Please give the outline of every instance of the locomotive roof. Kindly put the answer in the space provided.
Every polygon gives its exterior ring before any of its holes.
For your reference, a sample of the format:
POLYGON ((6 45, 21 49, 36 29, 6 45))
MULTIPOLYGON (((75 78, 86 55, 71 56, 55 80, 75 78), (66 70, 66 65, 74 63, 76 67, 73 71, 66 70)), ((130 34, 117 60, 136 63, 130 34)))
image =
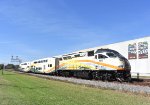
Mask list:
POLYGON ((117 51, 110 49, 98 49, 95 53, 109 52, 118 53, 117 51))

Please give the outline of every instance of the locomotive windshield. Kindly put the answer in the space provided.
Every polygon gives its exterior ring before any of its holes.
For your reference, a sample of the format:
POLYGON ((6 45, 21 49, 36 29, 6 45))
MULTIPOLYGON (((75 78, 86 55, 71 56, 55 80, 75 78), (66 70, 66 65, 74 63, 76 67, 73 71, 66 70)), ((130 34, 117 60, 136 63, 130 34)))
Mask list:
POLYGON ((107 54, 107 56, 110 56, 108 57, 113 58, 117 57, 114 53, 110 52, 105 54, 107 54))
POLYGON ((98 49, 95 53, 95 54, 100 53, 104 53, 104 51, 107 55, 108 56, 112 58, 113 57, 117 57, 122 58, 123 56, 121 54, 114 50, 108 49, 98 49))

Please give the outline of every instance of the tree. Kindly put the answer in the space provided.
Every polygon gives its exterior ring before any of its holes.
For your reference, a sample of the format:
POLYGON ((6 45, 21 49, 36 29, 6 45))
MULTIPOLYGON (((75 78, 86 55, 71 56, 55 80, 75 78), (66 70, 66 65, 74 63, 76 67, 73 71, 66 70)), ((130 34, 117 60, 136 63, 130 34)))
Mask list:
POLYGON ((13 64, 7 64, 5 67, 5 69, 15 69, 15 65, 13 64))
POLYGON ((4 65, 5 64, 0 64, 0 70, 3 69, 4 65))

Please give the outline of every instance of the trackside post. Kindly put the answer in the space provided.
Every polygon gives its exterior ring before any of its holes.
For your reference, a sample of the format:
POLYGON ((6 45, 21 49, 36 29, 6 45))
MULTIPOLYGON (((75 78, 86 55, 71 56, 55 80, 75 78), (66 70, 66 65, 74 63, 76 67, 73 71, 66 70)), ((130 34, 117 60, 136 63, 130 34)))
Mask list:
POLYGON ((3 76, 4 73, 5 65, 3 63, 2 74, 3 76))

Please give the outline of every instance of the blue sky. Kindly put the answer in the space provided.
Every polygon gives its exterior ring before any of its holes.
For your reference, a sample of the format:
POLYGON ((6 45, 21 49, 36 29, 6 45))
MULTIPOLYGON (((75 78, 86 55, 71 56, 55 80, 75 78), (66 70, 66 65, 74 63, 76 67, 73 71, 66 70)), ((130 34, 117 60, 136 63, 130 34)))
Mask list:
POLYGON ((123 41, 144 37, 149 36, 150 34, 150 5, 150 0, 0 0, 0 59, 0 63, 6 62, 9 63, 12 55, 18 55, 24 61, 32 60, 47 57, 68 53, 79 50, 103 45, 123 41))

